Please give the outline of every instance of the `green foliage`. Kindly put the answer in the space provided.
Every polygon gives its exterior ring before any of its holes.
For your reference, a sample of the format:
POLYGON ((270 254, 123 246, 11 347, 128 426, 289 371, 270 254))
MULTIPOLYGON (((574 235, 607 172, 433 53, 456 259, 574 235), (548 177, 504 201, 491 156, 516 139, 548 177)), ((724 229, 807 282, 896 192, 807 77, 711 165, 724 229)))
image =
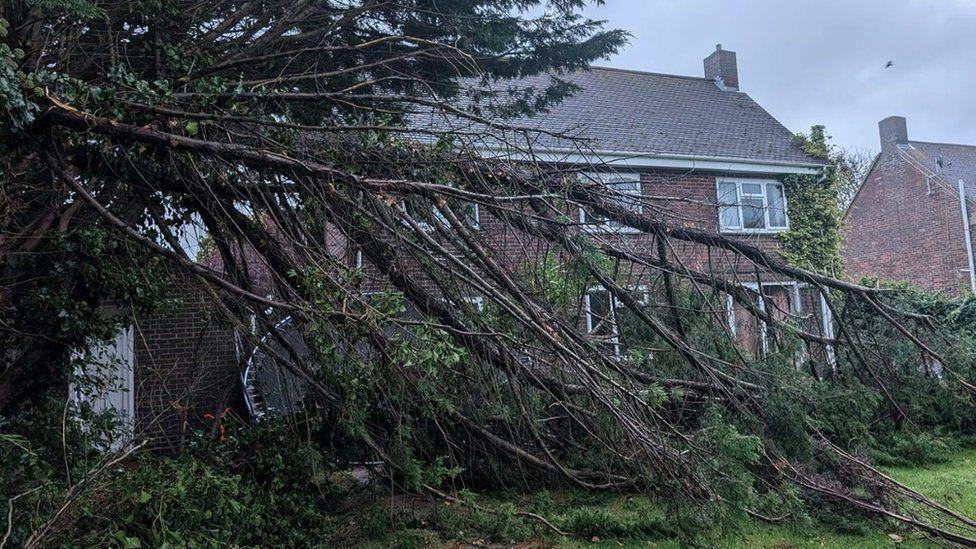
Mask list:
MULTIPOLYGON (((5 142, 9 137, 8 132, 20 130, 30 124, 40 109, 28 98, 29 88, 25 86, 26 74, 19 70, 19 65, 25 55, 23 50, 19 48, 13 48, 6 43, 0 43, 0 120, 5 119, 10 123, 0 125, 0 141, 5 142)), ((5 38, 8 33, 9 21, 0 17, 0 39, 5 38)), ((0 154, 6 145, 0 145, 0 154)))
POLYGON ((659 508, 631 500, 621 508, 612 508, 605 506, 574 507, 560 517, 559 524, 562 529, 572 532, 584 538, 594 537, 651 540, 657 540, 669 538, 675 535, 675 529, 671 526, 665 513, 659 508))
POLYGON ((39 9, 47 12, 64 13, 64 14, 80 20, 103 18, 106 16, 105 10, 97 5, 86 0, 28 0, 27 4, 39 9))
POLYGON ((588 269, 581 264, 581 260, 565 260, 553 252, 547 252, 535 262, 526 265, 527 277, 533 291, 540 293, 556 308, 565 309, 576 303, 589 285, 591 280, 588 269))
POLYGON ((809 135, 799 134, 796 139, 806 152, 828 164, 821 174, 809 175, 788 175, 781 177, 786 194, 789 198, 789 231, 778 235, 783 244, 783 255, 792 263, 801 267, 836 276, 842 274, 841 241, 840 227, 842 214, 838 201, 842 157, 829 142, 830 137, 826 135, 824 126, 817 125, 812 127, 809 135))
POLYGON ((250 430, 234 424, 222 441, 199 436, 188 452, 174 459, 146 454, 126 465, 93 475, 99 456, 87 450, 78 429, 70 430, 63 446, 59 431, 61 417, 53 403, 42 416, 39 409, 16 421, 0 425, 0 464, 6 473, 0 480, 0 496, 5 500, 13 495, 28 493, 16 503, 11 540, 17 544, 62 504, 70 479, 87 478, 88 485, 62 519, 68 526, 58 531, 58 544, 69 546, 113 546, 130 547, 303 546, 316 545, 329 537, 335 527, 328 513, 338 489, 331 480, 331 465, 318 449, 303 440, 283 422, 266 422, 250 430))
POLYGON ((314 544, 328 535, 330 523, 314 493, 303 493, 295 482, 281 482, 279 487, 268 486, 200 459, 184 458, 177 460, 147 458, 121 478, 115 478, 117 489, 111 507, 83 505, 78 519, 88 524, 93 534, 84 538, 84 543, 96 546, 119 540, 141 547, 177 546, 260 545, 297 545, 314 544))
POLYGON ((953 454, 959 451, 958 443, 952 439, 939 438, 935 435, 921 431, 906 430, 889 434, 880 440, 871 453, 872 462, 882 466, 922 466, 947 462, 953 454))
POLYGON ((686 521, 682 527, 682 534, 693 540, 737 530, 748 518, 744 510, 754 508, 757 498, 754 470, 759 464, 764 451, 762 440, 757 436, 742 433, 736 426, 728 422, 717 409, 709 408, 702 418, 702 423, 693 444, 702 454, 698 474, 708 479, 708 485, 716 496, 705 503, 705 511, 699 514, 682 502, 673 502, 672 512, 686 521))

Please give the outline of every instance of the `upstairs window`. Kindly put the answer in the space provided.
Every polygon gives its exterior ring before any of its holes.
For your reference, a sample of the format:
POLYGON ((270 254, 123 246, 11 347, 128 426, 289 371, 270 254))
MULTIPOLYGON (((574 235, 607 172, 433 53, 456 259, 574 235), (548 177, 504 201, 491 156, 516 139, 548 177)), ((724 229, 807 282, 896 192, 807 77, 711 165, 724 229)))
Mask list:
MULTIPOLYGON (((636 213, 643 213, 640 198, 642 192, 640 174, 636 173, 585 173, 580 176, 584 183, 597 182, 607 187, 608 193, 608 200, 621 207, 636 213)), ((604 232, 615 232, 619 233, 638 232, 634 229, 588 211, 580 207, 580 222, 585 230, 604 232)))
POLYGON ((717 186, 719 213, 719 224, 721 232, 744 232, 748 233, 779 232, 788 229, 788 222, 786 201, 783 185, 774 181, 741 179, 743 180, 719 180, 717 186))
MULTIPOLYGON (((479 204, 472 202, 462 202, 454 200, 448 200, 448 206, 457 217, 463 222, 467 224, 470 229, 480 229, 480 213, 479 204)), ((445 216, 441 212, 435 205, 432 205, 433 214, 435 219, 445 227, 450 227, 450 220, 445 216)))
MULTIPOLYGON (((425 198, 413 196, 405 198, 400 204, 402 211, 417 222, 424 230, 431 231, 436 227, 431 223, 436 222, 446 228, 450 228, 451 224, 449 219, 441 213, 436 204, 425 198)), ((447 205, 459 220, 467 224, 470 229, 476 230, 480 228, 480 210, 477 203, 462 201, 454 199, 448 199, 447 205)))

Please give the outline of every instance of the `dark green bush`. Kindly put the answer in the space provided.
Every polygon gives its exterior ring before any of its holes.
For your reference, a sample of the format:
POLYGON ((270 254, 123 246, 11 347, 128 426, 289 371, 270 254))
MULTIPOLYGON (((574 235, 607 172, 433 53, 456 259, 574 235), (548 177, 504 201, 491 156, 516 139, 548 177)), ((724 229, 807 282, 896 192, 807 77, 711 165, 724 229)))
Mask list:
POLYGON ((673 536, 676 532, 669 526, 666 515, 658 510, 645 509, 633 510, 614 510, 604 507, 582 507, 570 510, 560 522, 562 528, 584 537, 592 537, 635 538, 653 540, 669 538, 673 536))
POLYGON ((29 493, 16 501, 10 540, 15 546, 20 544, 63 504, 71 482, 76 486, 77 501, 62 515, 47 542, 70 546, 109 546, 128 547, 303 546, 320 544, 331 536, 334 526, 329 512, 335 491, 330 481, 330 461, 281 422, 266 422, 255 428, 231 428, 224 440, 211 440, 201 435, 184 454, 174 459, 146 453, 96 474, 101 455, 87 448, 86 439, 71 421, 62 445, 60 414, 53 408, 39 408, 28 416, 0 422, 0 496, 4 501, 18 494, 29 493))
POLYGON ((884 466, 920 466, 947 462, 959 447, 958 443, 950 438, 940 438, 933 434, 920 431, 907 431, 893 433, 883 439, 871 453, 872 461, 876 464, 884 466))

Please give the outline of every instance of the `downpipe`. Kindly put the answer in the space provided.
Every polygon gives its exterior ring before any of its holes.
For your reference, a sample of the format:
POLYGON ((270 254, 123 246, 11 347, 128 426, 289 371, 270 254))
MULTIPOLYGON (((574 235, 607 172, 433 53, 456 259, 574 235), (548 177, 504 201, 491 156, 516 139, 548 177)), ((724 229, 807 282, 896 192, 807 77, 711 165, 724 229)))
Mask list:
POLYGON ((974 258, 973 245, 971 236, 970 223, 966 193, 963 180, 960 178, 958 181, 958 190, 960 198, 960 203, 964 229, 964 237, 966 245, 971 293, 976 294, 976 268, 974 268, 974 258))

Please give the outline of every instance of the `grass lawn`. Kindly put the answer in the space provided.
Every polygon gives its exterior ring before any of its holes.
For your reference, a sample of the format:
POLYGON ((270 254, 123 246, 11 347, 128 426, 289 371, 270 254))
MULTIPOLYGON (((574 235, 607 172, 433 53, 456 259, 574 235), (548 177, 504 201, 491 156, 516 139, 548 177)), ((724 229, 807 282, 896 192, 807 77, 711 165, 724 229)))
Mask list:
MULTIPOLYGON (((927 540, 920 534, 907 532, 893 525, 885 531, 880 529, 864 535, 843 535, 823 527, 808 528, 802 530, 786 526, 773 526, 757 523, 746 533, 744 541, 729 543, 730 547, 795 548, 843 548, 906 547, 943 547, 944 545, 927 540), (889 532, 903 538, 903 542, 897 544, 888 536, 889 532)), ((976 517, 976 450, 971 450, 958 454, 951 462, 918 468, 886 468, 886 472, 895 479, 967 516, 976 517)))
MULTIPOLYGON (((913 548, 945 547, 945 545, 926 539, 924 535, 914 532, 895 524, 875 528, 862 533, 845 534, 826 526, 772 525, 757 520, 745 530, 738 539, 729 539, 720 546, 732 548, 768 548, 772 549, 813 548, 839 549, 896 547, 913 548)), ((886 468, 885 472, 906 485, 968 516, 976 517, 976 450, 970 450, 956 455, 952 461, 942 464, 916 468, 886 468)), ((673 540, 649 537, 645 540, 638 535, 625 538, 602 536, 596 542, 577 539, 564 539, 557 545, 568 547, 651 547, 666 549, 681 547, 673 540)), ((626 500, 615 500, 602 506, 615 516, 633 522, 639 522, 641 513, 647 514, 650 507, 631 497, 626 500)))
MULTIPOLYGON (((558 539, 534 537, 515 546, 530 548, 569 547, 650 547, 665 549, 681 547, 670 535, 666 516, 654 502, 638 496, 615 496, 582 492, 546 494, 544 506, 549 509, 545 514, 557 524, 584 536, 558 539)), ((828 526, 776 525, 755 521, 736 538, 727 540, 718 546, 733 548, 835 548, 839 549, 895 547, 914 548, 945 547, 894 523, 865 528, 858 533, 843 533, 828 526)), ((496 536, 494 542, 484 540, 471 523, 451 525, 451 513, 440 518, 425 505, 419 515, 414 502, 399 502, 400 511, 385 506, 381 515, 372 517, 373 528, 361 521, 356 525, 353 545, 362 547, 501 546, 509 545, 496 536), (388 516, 401 511, 412 518, 388 530, 388 516), (361 535, 378 527, 379 531, 367 542, 361 535)), ((886 472, 899 481, 965 515, 976 517, 976 448, 958 454, 948 463, 918 468, 886 468, 886 472)), ((500 504, 508 500, 523 508, 540 506, 540 494, 504 498, 492 497, 482 502, 500 504)))

